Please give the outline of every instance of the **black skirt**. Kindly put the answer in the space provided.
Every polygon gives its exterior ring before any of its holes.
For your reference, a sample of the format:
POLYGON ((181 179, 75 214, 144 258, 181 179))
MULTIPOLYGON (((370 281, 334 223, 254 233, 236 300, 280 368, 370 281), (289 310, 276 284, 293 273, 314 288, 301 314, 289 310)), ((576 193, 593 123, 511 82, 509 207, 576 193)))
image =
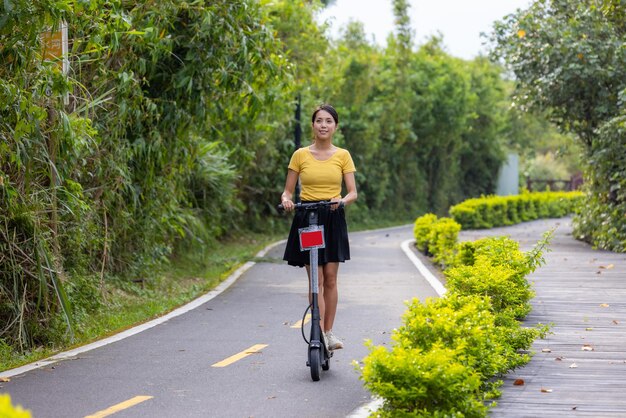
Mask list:
MULTIPOLYGON (((330 207, 323 207, 318 210, 318 225, 324 225, 324 230, 325 248, 318 250, 318 265, 323 265, 330 262, 343 262, 350 259, 350 254, 348 234, 344 208, 342 207, 331 212, 330 207)), ((300 248, 298 230, 309 226, 308 214, 304 211, 295 211, 283 258, 289 265, 303 267, 310 264, 309 254, 309 250, 301 251, 300 248)))

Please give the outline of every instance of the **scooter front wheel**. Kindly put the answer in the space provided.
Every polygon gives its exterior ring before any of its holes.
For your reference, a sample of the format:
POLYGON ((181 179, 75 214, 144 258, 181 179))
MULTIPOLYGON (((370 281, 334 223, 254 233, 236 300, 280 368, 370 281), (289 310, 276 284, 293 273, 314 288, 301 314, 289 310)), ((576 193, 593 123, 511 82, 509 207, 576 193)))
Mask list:
POLYGON ((321 349, 318 347, 314 347, 309 349, 309 363, 311 375, 313 381, 320 381, 321 357, 321 349))

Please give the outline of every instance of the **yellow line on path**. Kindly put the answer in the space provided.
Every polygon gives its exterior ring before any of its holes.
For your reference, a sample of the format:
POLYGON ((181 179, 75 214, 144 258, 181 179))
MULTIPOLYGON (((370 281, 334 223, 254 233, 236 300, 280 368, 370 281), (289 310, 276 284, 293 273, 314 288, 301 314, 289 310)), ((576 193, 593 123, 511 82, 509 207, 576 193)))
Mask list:
POLYGON ((265 344, 257 344, 239 353, 219 362, 212 365, 212 367, 225 367, 252 354, 254 354, 258 352, 269 345, 265 344))
POLYGON ((85 418, 103 418, 116 413, 134 406, 138 404, 153 398, 153 396, 137 396, 133 398, 103 410, 91 415, 86 416, 85 418))
MULTIPOLYGON (((301 320, 300 320, 290 327, 292 328, 299 328, 303 325, 303 321, 301 320)), ((304 320, 304 324, 308 323, 311 318, 311 314, 307 314, 304 319, 304 320)))

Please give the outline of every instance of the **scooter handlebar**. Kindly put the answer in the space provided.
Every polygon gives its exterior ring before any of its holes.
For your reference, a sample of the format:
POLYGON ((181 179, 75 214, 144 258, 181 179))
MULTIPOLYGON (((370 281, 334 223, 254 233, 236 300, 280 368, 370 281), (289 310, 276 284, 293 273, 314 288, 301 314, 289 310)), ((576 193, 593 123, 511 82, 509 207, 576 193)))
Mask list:
MULTIPOLYGON (((345 205, 343 201, 322 201, 318 202, 301 202, 294 205, 296 211, 301 210, 314 210, 322 207, 329 206, 336 204, 338 204, 340 208, 344 207, 345 205)), ((279 213, 284 213, 284 208, 282 204, 277 205, 277 209, 279 213)))

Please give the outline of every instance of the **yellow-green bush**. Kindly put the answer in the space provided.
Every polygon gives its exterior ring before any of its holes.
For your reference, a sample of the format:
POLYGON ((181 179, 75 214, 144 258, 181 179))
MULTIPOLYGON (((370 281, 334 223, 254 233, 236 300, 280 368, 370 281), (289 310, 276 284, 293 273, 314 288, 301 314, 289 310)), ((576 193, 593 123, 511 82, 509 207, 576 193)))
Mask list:
POLYGON ((429 248, 433 255, 434 261, 445 267, 451 264, 455 257, 455 248, 460 230, 461 230, 461 225, 450 218, 441 218, 433 224, 429 235, 429 248))
POLYGON ((433 256, 434 261, 443 266, 447 266, 451 264, 455 257, 455 248, 459 233, 461 229, 461 225, 450 218, 438 218, 433 214, 426 214, 416 219, 414 226, 414 235, 416 242, 416 246, 420 251, 429 256, 433 256))
POLYGON ((477 295, 467 296, 451 293, 445 297, 437 299, 432 298, 423 303, 416 299, 411 302, 403 318, 403 326, 394 331, 392 338, 392 349, 370 346, 370 354, 365 358, 362 372, 366 387, 384 399, 383 411, 377 411, 377 416, 405 416, 409 417, 436 416, 486 416, 488 405, 484 402, 500 395, 498 388, 502 382, 496 378, 527 361, 529 357, 508 343, 508 337, 512 334, 513 328, 499 326, 489 297, 477 295))
POLYGON ((390 351, 383 347, 370 347, 370 354, 366 358, 362 372, 366 388, 384 399, 383 407, 375 413, 375 417, 459 417, 481 417, 486 415, 487 408, 480 399, 481 378, 473 369, 462 362, 462 350, 438 345, 429 350, 397 346, 390 351))
POLYGON ((580 192, 549 192, 527 192, 514 196, 489 196, 478 198, 469 199, 449 208, 450 215, 454 220, 462 225, 463 229, 473 229, 490 228, 496 226, 504 226, 537 219, 561 217, 573 212, 576 205, 581 202, 584 195, 580 192))
MULTIPOLYGON (((528 254, 520 251, 518 242, 506 237, 490 237, 471 242, 457 243, 460 225, 451 219, 428 214, 416 219, 414 229, 418 249, 444 265, 448 291, 442 298, 427 300, 424 304, 414 298, 403 317, 403 324, 392 333, 392 348, 369 346, 369 355, 363 360, 362 377, 368 389, 385 400, 383 406, 375 415, 381 417, 459 417, 464 416, 483 417, 487 415, 489 400, 499 396, 500 376, 527 363, 531 357, 527 352, 535 339, 548 333, 547 326, 522 327, 520 322, 531 310, 530 300, 535 295, 525 277, 543 262, 542 252, 547 244, 549 234, 528 254)), ((489 202, 480 202, 483 208, 478 215, 512 220, 503 199, 495 199, 489 202)), ((520 197, 511 200, 516 207, 527 207, 526 213, 549 213, 547 205, 541 200, 524 200, 520 197)), ((522 212, 514 211, 517 217, 522 212)))
POLYGON ((29 411, 23 409, 19 406, 14 407, 11 403, 10 395, 6 394, 0 394, 0 418, 31 418, 31 415, 29 411))
POLYGON ((490 297, 494 314, 519 319, 523 318, 532 310, 529 302, 534 295, 529 283, 525 280, 521 283, 515 280, 517 273, 514 269, 508 266, 494 264, 492 260, 483 255, 479 255, 476 259, 474 264, 455 267, 446 270, 445 275, 447 280, 446 284, 448 291, 463 295, 472 295, 477 294, 490 297))
POLYGON ((431 213, 429 213, 419 217, 415 220, 414 227, 413 231, 416 242, 416 247, 422 252, 428 255, 432 255, 429 251, 429 242, 430 232, 432 228, 432 224, 437 221, 437 216, 431 213))

